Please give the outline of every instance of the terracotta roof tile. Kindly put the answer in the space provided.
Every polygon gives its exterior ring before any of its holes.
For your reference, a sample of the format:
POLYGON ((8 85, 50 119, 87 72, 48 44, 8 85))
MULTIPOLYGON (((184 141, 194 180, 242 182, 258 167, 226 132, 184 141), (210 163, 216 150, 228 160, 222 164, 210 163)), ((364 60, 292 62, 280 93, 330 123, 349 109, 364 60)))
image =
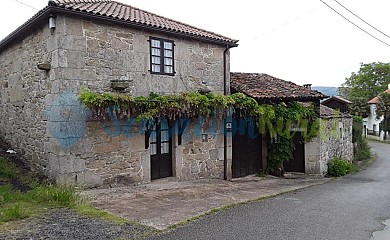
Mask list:
MULTIPOLYGON (((377 96, 373 98, 369 101, 368 100, 368 104, 377 104, 379 100, 379 96, 377 96)), ((385 92, 389 94, 390 94, 390 89, 388 89, 383 92, 385 92)))
POLYGON ((327 97, 327 96, 317 91, 308 89, 308 88, 301 86, 289 81, 282 80, 266 74, 258 73, 244 73, 232 72, 230 76, 231 80, 231 85, 232 89, 236 91, 241 92, 259 100, 268 101, 274 101, 309 100, 322 99, 327 97))
POLYGON ((49 3, 50 6, 54 6, 66 9, 67 10, 104 16, 125 21, 128 21, 141 24, 159 29, 170 30, 177 33, 181 33, 210 39, 223 42, 230 45, 237 45, 238 40, 232 39, 213 32, 194 27, 189 25, 145 11, 119 2, 107 0, 51 0, 49 3))

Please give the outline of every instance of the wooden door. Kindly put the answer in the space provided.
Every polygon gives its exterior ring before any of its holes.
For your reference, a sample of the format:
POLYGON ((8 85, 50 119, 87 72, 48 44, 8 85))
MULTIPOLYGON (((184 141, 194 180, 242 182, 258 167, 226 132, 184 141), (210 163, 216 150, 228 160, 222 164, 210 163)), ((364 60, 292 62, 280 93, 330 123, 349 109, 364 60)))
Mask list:
POLYGON ((172 176, 172 140, 168 123, 166 119, 161 119, 156 121, 150 136, 151 165, 151 180, 156 179, 168 177, 172 176))
POLYGON ((234 127, 236 131, 233 136, 232 161, 232 172, 233 178, 238 178, 257 173, 261 171, 262 163, 262 141, 261 136, 258 132, 258 128, 255 126, 254 121, 250 121, 240 118, 242 119, 236 119, 236 123, 234 127))
POLYGON ((288 161, 284 163, 284 170, 287 172, 296 172, 305 173, 305 145, 303 137, 301 133, 299 132, 295 132, 293 138, 295 149, 293 153, 293 158, 288 161))

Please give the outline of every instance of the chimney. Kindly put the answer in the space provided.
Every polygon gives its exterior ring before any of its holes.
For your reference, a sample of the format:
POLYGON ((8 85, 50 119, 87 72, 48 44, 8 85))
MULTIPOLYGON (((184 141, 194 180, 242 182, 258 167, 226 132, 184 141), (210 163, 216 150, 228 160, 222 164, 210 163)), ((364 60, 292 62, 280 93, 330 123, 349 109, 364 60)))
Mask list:
MULTIPOLYGON (((311 90, 311 88, 312 84, 304 84, 303 86, 308 89, 311 90)), ((390 83, 389 86, 390 88, 390 83)))

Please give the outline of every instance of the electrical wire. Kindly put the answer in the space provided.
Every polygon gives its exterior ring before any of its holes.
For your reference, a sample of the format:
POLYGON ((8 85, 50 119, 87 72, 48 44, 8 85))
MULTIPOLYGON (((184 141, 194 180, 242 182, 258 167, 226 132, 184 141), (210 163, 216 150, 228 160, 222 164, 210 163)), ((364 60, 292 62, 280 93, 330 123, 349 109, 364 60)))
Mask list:
POLYGON ((350 10, 338 1, 336 0, 334 0, 334 1, 346 10, 359 19, 365 23, 369 26, 371 27, 380 33, 389 38, 390 38, 390 36, 381 31, 377 28, 372 25, 366 21, 350 10))
POLYGON ((356 27, 360 29, 360 30, 364 32, 373 38, 390 47, 390 44, 389 44, 382 40, 376 37, 359 26, 344 16, 340 13, 325 2, 323 0, 319 0, 329 8, 346 20, 352 24, 356 27))
POLYGON ((18 0, 13 0, 17 2, 18 2, 18 3, 26 6, 36 10, 40 10, 32 6, 18 0))

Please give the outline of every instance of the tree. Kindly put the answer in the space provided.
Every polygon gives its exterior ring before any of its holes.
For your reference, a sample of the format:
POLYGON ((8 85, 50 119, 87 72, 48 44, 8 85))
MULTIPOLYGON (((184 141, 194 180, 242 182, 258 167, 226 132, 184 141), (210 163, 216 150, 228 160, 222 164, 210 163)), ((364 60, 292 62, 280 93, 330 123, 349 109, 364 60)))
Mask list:
MULTIPOLYGON (((378 102, 376 106, 376 110, 377 116, 378 118, 383 116, 384 118, 381 124, 381 130, 386 131, 384 132, 390 131, 389 125, 390 117, 390 93, 384 92, 379 95, 379 97, 378 102)), ((385 137, 386 139, 386 134, 385 137)))
POLYGON ((349 78, 346 78, 346 82, 342 86, 344 93, 347 97, 352 103, 350 109, 352 114, 357 114, 363 116, 367 113, 367 108, 364 107, 363 103, 367 103, 369 100, 378 95, 385 90, 390 82, 390 63, 372 62, 374 63, 364 64, 362 63, 360 68, 357 73, 353 72, 349 78))

